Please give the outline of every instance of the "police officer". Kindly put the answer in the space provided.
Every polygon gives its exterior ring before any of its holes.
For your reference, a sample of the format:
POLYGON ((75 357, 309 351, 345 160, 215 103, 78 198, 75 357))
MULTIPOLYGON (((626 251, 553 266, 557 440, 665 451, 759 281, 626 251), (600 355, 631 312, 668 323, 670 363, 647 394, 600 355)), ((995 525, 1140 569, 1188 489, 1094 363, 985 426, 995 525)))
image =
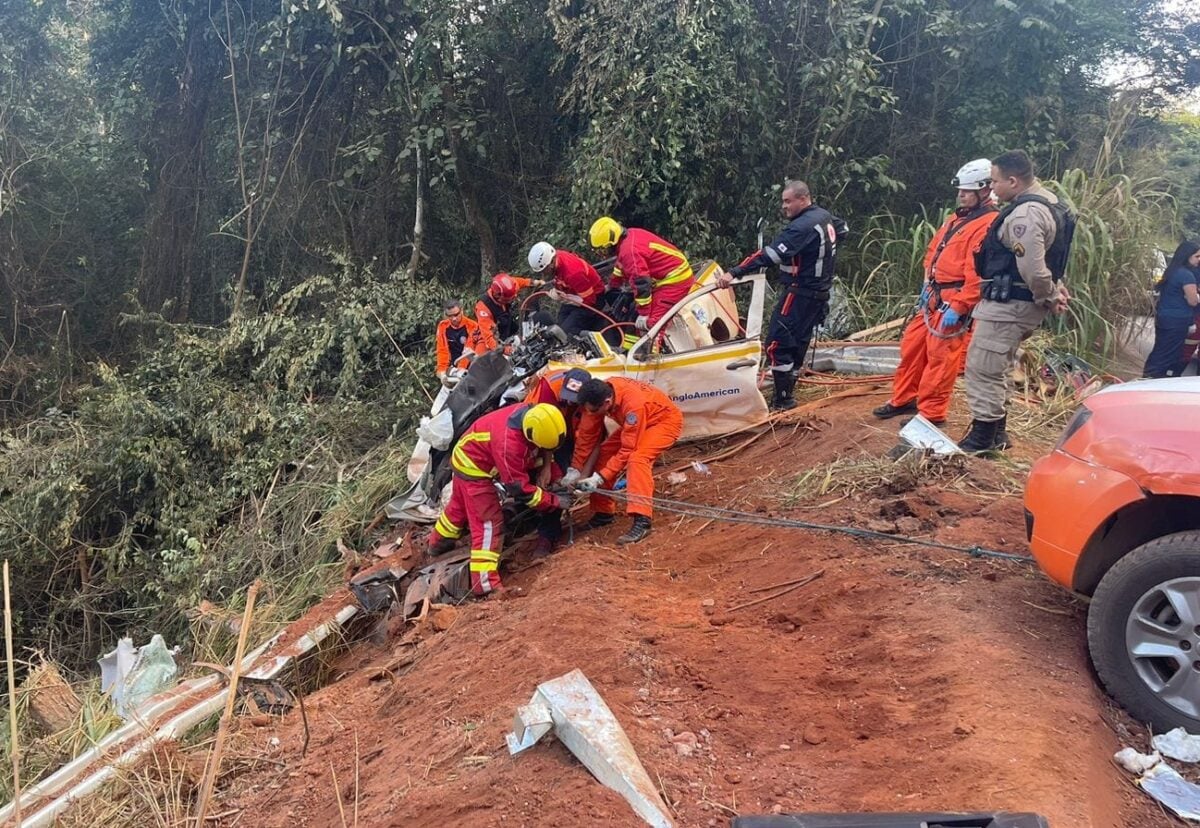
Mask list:
POLYGON ((992 189, 1000 201, 1008 203, 991 226, 977 255, 976 266, 983 284, 982 299, 974 313, 975 327, 966 362, 966 389, 972 420, 970 430, 959 444, 965 452, 983 453, 1011 447, 1006 431, 1007 374, 1021 342, 1040 326, 1047 314, 1064 312, 1069 296, 1062 283, 1075 226, 1075 217, 1064 204, 1035 178, 1031 158, 1021 150, 1007 151, 991 161, 992 189))
POLYGON ((774 265, 779 267, 782 289, 771 318, 767 336, 767 353, 774 381, 773 410, 787 410, 795 407, 794 391, 797 372, 808 350, 814 328, 826 317, 835 268, 837 239, 846 233, 846 224, 812 201, 808 185, 804 181, 792 180, 785 183, 782 193, 782 211, 790 223, 772 242, 717 278, 718 286, 727 287, 733 278, 774 265))

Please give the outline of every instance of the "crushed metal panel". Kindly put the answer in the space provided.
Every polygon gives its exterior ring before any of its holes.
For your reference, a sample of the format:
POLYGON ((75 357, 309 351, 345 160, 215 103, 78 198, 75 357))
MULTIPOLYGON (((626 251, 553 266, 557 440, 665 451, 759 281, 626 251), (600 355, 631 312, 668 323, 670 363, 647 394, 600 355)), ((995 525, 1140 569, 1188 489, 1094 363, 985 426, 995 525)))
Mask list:
POLYGON ((900 348, 898 343, 862 343, 864 344, 820 345, 813 350, 811 368, 818 371, 832 371, 856 375, 895 374, 900 362, 900 348))
POLYGON ((620 794, 646 823, 657 828, 673 828, 674 822, 616 717, 582 672, 578 669, 538 686, 529 704, 519 708, 514 721, 514 732, 505 737, 512 755, 530 747, 551 730, 550 721, 557 737, 601 783, 620 794))
POLYGON ((384 611, 399 599, 398 589, 401 581, 409 572, 397 565, 381 570, 366 570, 355 575, 349 582, 349 588, 367 613, 376 613, 384 611))
POLYGON ((248 698, 258 712, 278 716, 286 715, 296 704, 296 698, 290 690, 275 680, 263 682, 249 681, 239 685, 239 695, 243 695, 248 698))
POLYGON ((470 580, 468 568, 470 553, 466 550, 455 553, 449 553, 430 565, 419 569, 405 592, 403 610, 403 616, 408 619, 426 597, 432 603, 456 603, 466 597, 470 590, 470 580))

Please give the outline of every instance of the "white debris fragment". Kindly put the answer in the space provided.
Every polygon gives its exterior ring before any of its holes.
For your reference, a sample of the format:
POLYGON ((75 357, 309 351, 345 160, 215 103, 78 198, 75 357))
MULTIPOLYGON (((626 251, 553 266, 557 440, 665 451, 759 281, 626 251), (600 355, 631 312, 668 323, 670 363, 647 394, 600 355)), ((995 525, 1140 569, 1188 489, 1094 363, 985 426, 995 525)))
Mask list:
POLYGON ((1200 762, 1200 736, 1189 734, 1184 728, 1180 727, 1163 734, 1156 735, 1152 739, 1152 745, 1155 750, 1168 757, 1182 762, 1193 763, 1200 762))
POLYGON ((130 720, 141 704, 154 695, 173 686, 178 676, 178 669, 173 657, 173 651, 167 647, 161 635, 155 634, 149 643, 140 648, 135 648, 131 638, 122 638, 115 649, 98 660, 101 670, 101 692, 110 692, 117 712, 123 719, 130 720))
POLYGON ((1182 818, 1200 821, 1200 787, 1186 780, 1167 763, 1164 761, 1157 764, 1138 780, 1138 784, 1152 797, 1182 818))
POLYGON ((1148 755, 1140 753, 1132 747, 1126 747, 1114 754, 1114 760, 1123 768, 1131 773, 1141 775, 1160 762, 1162 758, 1158 752, 1154 752, 1148 755))
POLYGON ((674 828, 674 823, 664 803, 615 716, 581 671, 577 670, 538 685, 530 703, 518 708, 514 723, 514 731, 506 736, 510 754, 514 755, 529 748, 551 730, 600 782, 620 794, 643 820, 654 828, 674 828))

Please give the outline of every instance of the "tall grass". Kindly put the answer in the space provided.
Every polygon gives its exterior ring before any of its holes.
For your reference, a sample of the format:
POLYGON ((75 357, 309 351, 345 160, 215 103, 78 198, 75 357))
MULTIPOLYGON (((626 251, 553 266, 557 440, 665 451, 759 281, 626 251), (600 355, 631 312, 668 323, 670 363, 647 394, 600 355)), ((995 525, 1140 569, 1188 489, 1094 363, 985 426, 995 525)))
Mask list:
MULTIPOLYGON (((1173 248, 1177 227, 1175 202, 1160 176, 1125 172, 1113 157, 1107 140, 1091 170, 1070 169, 1057 180, 1043 182, 1075 210, 1078 222, 1065 282, 1073 297, 1067 313, 1046 323, 1055 336, 1055 346, 1080 355, 1100 365, 1107 364, 1115 355, 1124 323, 1132 317, 1153 312, 1152 284, 1161 269, 1160 250, 1173 248)), ((908 217, 883 212, 867 220, 859 242, 845 257, 846 265, 839 268, 850 330, 867 328, 910 312, 923 278, 923 256, 940 218, 925 211, 908 217)))
POLYGON ((839 286, 844 302, 841 334, 864 329, 907 314, 911 311, 924 278, 923 264, 926 248, 941 222, 942 211, 923 210, 920 214, 905 217, 887 211, 867 218, 860 233, 856 227, 838 270, 842 274, 839 286))
POLYGON ((1050 325, 1067 349, 1103 363, 1114 357, 1123 324, 1134 316, 1153 313, 1152 285, 1161 269, 1159 250, 1172 246, 1177 224, 1175 216, 1176 205, 1163 180, 1156 176, 1133 176, 1100 164, 1091 173, 1081 169, 1068 170, 1058 181, 1046 183, 1076 210, 1078 221, 1066 282, 1073 298, 1065 315, 1050 325))

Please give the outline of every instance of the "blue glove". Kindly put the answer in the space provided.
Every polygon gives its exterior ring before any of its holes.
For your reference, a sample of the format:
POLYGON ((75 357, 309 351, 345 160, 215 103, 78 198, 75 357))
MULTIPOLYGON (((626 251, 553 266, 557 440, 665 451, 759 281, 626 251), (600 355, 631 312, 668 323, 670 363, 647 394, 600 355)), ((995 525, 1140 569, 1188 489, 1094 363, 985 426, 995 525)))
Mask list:
POLYGON ((957 325, 961 319, 960 314, 952 307, 947 307, 942 316, 940 326, 940 330, 945 331, 957 325))
POLYGON ((927 304, 931 294, 931 285, 927 280, 924 285, 918 299, 918 305, 923 306, 927 304))

